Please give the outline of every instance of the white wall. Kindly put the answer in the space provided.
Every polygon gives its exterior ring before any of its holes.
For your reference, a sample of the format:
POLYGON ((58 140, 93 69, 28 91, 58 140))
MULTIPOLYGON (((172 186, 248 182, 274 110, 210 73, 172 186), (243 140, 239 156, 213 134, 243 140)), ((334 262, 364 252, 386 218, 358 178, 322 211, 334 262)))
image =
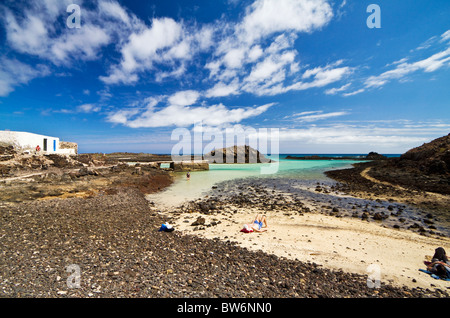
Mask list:
POLYGON ((76 155, 76 153, 75 149, 58 149, 58 154, 63 154, 76 155))
POLYGON ((48 140, 47 141, 47 149, 46 153, 59 153, 59 138, 41 135, 25 132, 4 131, 0 131, 0 141, 14 146, 20 148, 24 151, 28 150, 33 151, 35 150, 37 145, 39 145, 43 153, 44 151, 44 139, 48 140))

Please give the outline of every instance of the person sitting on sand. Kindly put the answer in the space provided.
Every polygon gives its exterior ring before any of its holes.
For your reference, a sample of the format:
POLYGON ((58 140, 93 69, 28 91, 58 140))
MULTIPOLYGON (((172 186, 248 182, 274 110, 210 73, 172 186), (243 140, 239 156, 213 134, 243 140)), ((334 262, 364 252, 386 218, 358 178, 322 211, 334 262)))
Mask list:
POLYGON ((439 246, 436 250, 435 248, 435 253, 431 261, 432 262, 442 262, 448 264, 446 265, 450 265, 450 262, 447 257, 444 248, 440 247, 439 246))
POLYGON ((268 226, 267 219, 264 215, 257 214, 253 222, 249 224, 244 224, 244 228, 240 231, 248 233, 253 232, 263 232, 267 231, 268 226))
POLYGON ((435 253, 430 263, 427 263, 427 270, 432 273, 442 278, 446 279, 450 279, 450 263, 446 255, 445 250, 441 247, 440 247, 435 250, 435 253))
POLYGON ((434 262, 433 262, 427 265, 427 269, 429 272, 438 276, 441 278, 446 279, 450 279, 450 266, 446 263, 438 261, 434 262))

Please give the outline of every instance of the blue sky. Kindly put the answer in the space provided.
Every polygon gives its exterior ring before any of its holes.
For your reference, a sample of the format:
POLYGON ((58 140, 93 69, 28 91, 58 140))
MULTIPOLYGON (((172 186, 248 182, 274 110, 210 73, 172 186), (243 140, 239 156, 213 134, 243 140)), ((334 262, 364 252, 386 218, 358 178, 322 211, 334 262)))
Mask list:
POLYGON ((18 1, 6 0, 0 4, 0 130, 26 131, 59 137, 63 140, 77 142, 81 152, 112 152, 117 151, 169 153, 176 142, 170 138, 175 128, 192 129, 195 122, 201 122, 203 131, 221 131, 235 127, 246 129, 279 128, 280 153, 401 153, 450 132, 450 1, 320 0, 168 0, 162 1, 62 0, 18 1), (366 20, 372 14, 366 10, 371 3, 381 8, 381 28, 368 28, 366 20), (66 21, 71 13, 66 10, 71 3, 80 7, 80 28, 70 28, 66 21))

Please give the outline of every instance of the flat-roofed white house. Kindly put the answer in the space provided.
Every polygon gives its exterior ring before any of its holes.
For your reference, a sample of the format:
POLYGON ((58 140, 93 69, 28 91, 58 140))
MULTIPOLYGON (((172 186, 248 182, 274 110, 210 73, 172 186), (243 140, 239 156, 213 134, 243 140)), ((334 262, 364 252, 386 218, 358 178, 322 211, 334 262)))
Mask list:
POLYGON ((32 152, 36 151, 36 148, 39 147, 41 152, 47 154, 77 154, 77 145, 73 143, 68 143, 66 142, 62 143, 58 137, 54 137, 36 134, 27 132, 7 131, 0 131, 0 143, 11 145, 16 149, 23 152, 32 152))

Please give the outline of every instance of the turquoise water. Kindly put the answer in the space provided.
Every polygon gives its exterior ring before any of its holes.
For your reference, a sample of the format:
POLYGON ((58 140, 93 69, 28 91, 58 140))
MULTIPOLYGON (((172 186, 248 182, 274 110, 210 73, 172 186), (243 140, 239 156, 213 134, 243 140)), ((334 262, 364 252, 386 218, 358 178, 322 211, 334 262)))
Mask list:
POLYGON ((293 160, 283 159, 283 156, 277 157, 268 157, 277 161, 276 163, 262 164, 210 164, 210 171, 204 171, 192 172, 189 181, 186 177, 186 173, 175 173, 175 179, 173 184, 164 191, 154 194, 148 196, 149 199, 160 205, 171 206, 176 206, 190 200, 195 200, 203 196, 217 183, 230 180, 244 178, 263 178, 267 177, 274 178, 292 178, 306 180, 312 180, 323 181, 329 179, 324 175, 324 171, 336 169, 350 168, 352 164, 358 162, 354 160, 293 160))

